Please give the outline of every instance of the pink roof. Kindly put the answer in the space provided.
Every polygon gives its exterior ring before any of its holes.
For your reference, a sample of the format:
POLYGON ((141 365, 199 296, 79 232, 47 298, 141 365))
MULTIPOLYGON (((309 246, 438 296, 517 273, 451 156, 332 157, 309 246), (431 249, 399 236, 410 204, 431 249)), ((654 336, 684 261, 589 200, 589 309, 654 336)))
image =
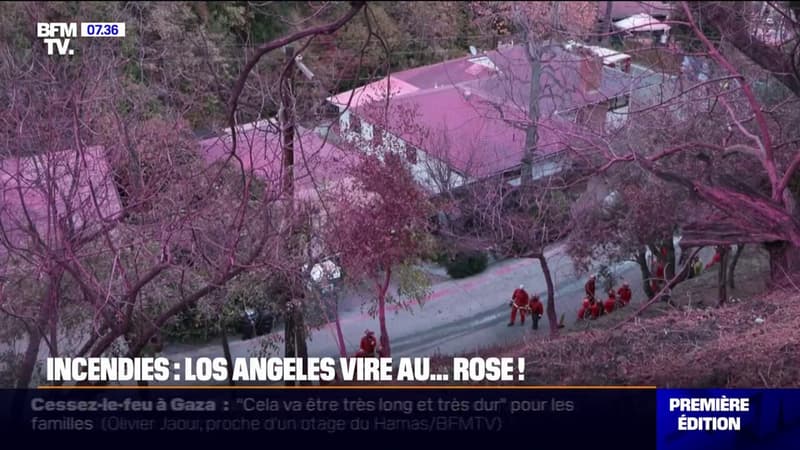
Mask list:
MULTIPOLYGON (((393 100, 422 91, 453 86, 464 86, 486 98, 501 103, 511 103, 518 109, 527 109, 529 103, 531 74, 526 49, 523 45, 515 45, 473 56, 467 56, 391 74, 391 96, 393 100)), ((602 101, 628 92, 632 81, 620 76, 611 76, 598 65, 596 70, 582 71, 586 57, 557 46, 552 48, 544 60, 541 81, 540 116, 550 116, 557 110, 565 110, 602 101), (587 91, 584 86, 589 78, 598 77, 600 86, 598 90, 587 91)), ((351 106, 355 108, 368 104, 377 99, 386 99, 386 81, 384 79, 356 89, 351 106)), ((352 90, 330 98, 336 104, 346 104, 352 90)))
POLYGON ((0 248, 7 246, 25 246, 26 236, 30 236, 33 230, 47 243, 56 245, 60 241, 57 231, 59 222, 69 219, 74 230, 94 229, 109 221, 117 219, 123 210, 111 174, 111 170, 102 147, 88 147, 81 152, 73 151, 52 152, 28 157, 13 157, 0 160, 0 220, 4 233, 0 238, 0 248))
MULTIPOLYGON (((295 164, 294 176, 297 196, 312 195, 314 188, 338 181, 345 177, 345 170, 350 159, 347 153, 310 130, 298 129, 299 136, 296 136, 294 152, 295 164)), ((281 142, 277 130, 272 127, 260 127, 237 133, 237 146, 236 153, 242 161, 244 167, 266 181, 268 186, 279 187, 283 171, 281 142)), ((225 160, 230 156, 232 148, 230 135, 200 140, 201 155, 208 164, 225 160)), ((235 164, 235 160, 230 161, 235 164)))
MULTIPOLYGON (((559 47, 553 47, 543 59, 540 80, 540 89, 539 112, 540 117, 550 117, 557 111, 563 111, 582 106, 597 103, 626 92, 626 83, 618 77, 610 76, 602 68, 599 59, 595 61, 596 68, 589 69, 586 65, 587 58, 596 58, 576 54, 559 47), (585 85, 594 77, 599 83, 598 90, 587 90, 585 85)), ((525 111, 529 108, 531 71, 525 48, 519 45, 490 52, 488 55, 502 71, 494 76, 461 84, 489 100, 499 104, 511 105, 515 108, 525 111)))
POLYGON ((487 55, 483 55, 467 56, 429 65, 406 70, 392 75, 394 77, 402 80, 419 89, 427 89, 458 84, 464 82, 488 77, 496 72, 480 62, 486 61, 487 55))
POLYGON ((442 87, 485 78, 495 73, 485 62, 488 55, 477 55, 475 56, 466 56, 390 74, 388 77, 340 94, 330 97, 329 101, 337 105, 345 105, 349 103, 351 107, 356 107, 379 100, 385 99, 387 95, 386 79, 389 78, 390 87, 388 91, 390 98, 402 96, 421 90, 442 87))
MULTIPOLYGON (((524 151, 526 117, 529 106, 531 73, 526 47, 517 45, 392 74, 392 81, 402 80, 405 89, 392 96, 391 101, 395 113, 383 118, 383 106, 362 101, 352 105, 354 114, 381 126, 388 120, 386 127, 401 138, 463 173, 474 176, 487 176, 520 166, 524 151), (428 130, 430 135, 423 138, 419 131, 401 123, 409 110, 417 113, 416 122, 428 130)), ((577 54, 560 47, 553 47, 543 62, 540 90, 537 153, 544 156, 557 152, 584 139, 589 133, 559 119, 556 113, 600 102, 629 91, 630 80, 608 75, 600 63, 586 64, 587 58, 597 58, 577 54)))
MULTIPOLYGON (((497 174, 520 165, 524 153, 526 116, 523 111, 513 108, 498 108, 479 96, 472 94, 467 98, 466 93, 458 87, 450 87, 421 91, 394 100, 386 121, 382 116, 382 109, 365 107, 353 110, 356 114, 368 116, 374 123, 386 123, 386 129, 464 174, 476 177, 483 177, 497 174), (403 126, 400 111, 413 110, 418 123, 424 124, 427 132, 422 132, 403 126)), ((571 142, 573 135, 564 131, 572 129, 571 125, 544 118, 539 124, 539 138, 536 155, 545 156, 561 150, 571 142)))
POLYGON ((388 94, 389 98, 404 95, 418 90, 418 88, 394 76, 390 76, 369 84, 341 93, 329 98, 330 103, 342 106, 350 105, 352 107, 356 107, 364 104, 386 99, 388 94), (389 85, 387 88, 387 80, 389 85))

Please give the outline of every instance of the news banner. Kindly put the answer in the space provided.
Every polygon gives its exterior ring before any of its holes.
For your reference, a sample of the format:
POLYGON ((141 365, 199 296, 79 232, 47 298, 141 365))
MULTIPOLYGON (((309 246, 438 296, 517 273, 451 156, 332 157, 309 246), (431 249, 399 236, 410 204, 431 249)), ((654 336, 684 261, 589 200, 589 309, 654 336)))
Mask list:
POLYGON ((761 389, 732 390, 720 389, 694 390, 662 389, 646 386, 535 386, 535 380, 525 380, 523 358, 453 358, 450 366, 433 374, 430 358, 235 358, 229 371, 225 358, 187 358, 179 361, 157 358, 48 358, 46 368, 46 383, 33 390, 2 390, 2 436, 21 435, 58 441, 66 435, 189 435, 198 440, 220 435, 255 436, 265 433, 292 436, 310 442, 357 435, 389 436, 412 439, 419 434, 446 436, 447 442, 468 444, 484 438, 497 442, 528 436, 541 444, 570 448, 586 445, 613 445, 615 449, 762 449, 795 448, 800 439, 800 391, 761 389), (285 382, 306 384, 285 388, 285 382))

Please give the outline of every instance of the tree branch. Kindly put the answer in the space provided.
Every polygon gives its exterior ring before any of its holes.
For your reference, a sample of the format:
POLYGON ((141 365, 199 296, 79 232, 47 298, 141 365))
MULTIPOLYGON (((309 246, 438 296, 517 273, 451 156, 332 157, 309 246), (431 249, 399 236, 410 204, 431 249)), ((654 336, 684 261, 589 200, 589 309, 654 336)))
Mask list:
POLYGON ((696 248, 687 259, 680 271, 675 274, 656 295, 639 308, 636 312, 610 329, 610 330, 614 330, 618 329, 638 316, 653 304, 669 293, 682 279, 683 281, 691 265, 693 259, 702 248, 696 248))
POLYGON ((235 137, 235 113, 238 105, 239 97, 244 87, 249 74, 264 55, 274 50, 309 36, 324 34, 330 34, 338 30, 350 21, 366 4, 366 2, 360 1, 350 2, 350 10, 335 22, 306 29, 278 39, 273 40, 258 47, 252 57, 248 60, 233 87, 229 101, 228 116, 228 121, 231 127, 231 136, 235 150, 236 135, 235 137))
POLYGON ((682 5, 684 11, 687 16, 689 24, 696 35, 703 43, 707 48, 711 57, 731 74, 736 76, 740 79, 741 89, 755 117, 759 130, 759 143, 762 148, 764 153, 762 163, 771 183, 773 200, 780 203, 782 202, 782 192, 777 191, 779 182, 774 160, 770 131, 767 122, 760 105, 747 80, 737 70, 718 50, 698 26, 693 17, 688 3, 684 1, 682 5))
POLYGON ((735 47, 754 62, 771 73, 796 96, 800 98, 800 80, 794 73, 792 61, 793 54, 787 55, 778 48, 770 46, 752 37, 748 32, 748 27, 743 18, 738 12, 743 2, 726 2, 722 5, 715 2, 710 2, 703 5, 702 16, 718 29, 721 35, 735 47))
POLYGON ((800 151, 795 156, 786 170, 778 186, 779 192, 783 192, 788 186, 793 176, 797 171, 800 167, 800 151))
POLYGON ((800 246, 800 226, 793 216, 777 204, 766 197, 761 197, 756 194, 749 194, 732 190, 717 186, 708 186, 676 174, 657 169, 648 161, 643 159, 638 161, 641 167, 666 181, 684 186, 705 201, 727 214, 731 226, 748 233, 777 236, 781 240, 789 241, 800 246))

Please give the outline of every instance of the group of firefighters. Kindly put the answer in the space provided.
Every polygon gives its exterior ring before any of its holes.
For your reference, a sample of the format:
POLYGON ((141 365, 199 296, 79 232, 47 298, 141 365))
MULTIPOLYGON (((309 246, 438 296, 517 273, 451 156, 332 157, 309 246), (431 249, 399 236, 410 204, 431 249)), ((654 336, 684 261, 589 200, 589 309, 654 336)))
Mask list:
MULTIPOLYGON (((632 292, 628 283, 624 282, 620 288, 616 291, 612 289, 608 291, 608 298, 604 301, 596 296, 596 276, 592 274, 584 286, 586 295, 578 312, 578 320, 589 318, 595 319, 604 314, 608 314, 619 308, 627 306, 632 298, 632 292)), ((537 293, 530 297, 521 284, 512 294, 510 319, 508 326, 514 326, 518 312, 520 316, 520 325, 524 325, 527 313, 531 314, 533 323, 531 328, 538 329, 538 322, 543 314, 543 306, 537 293)))
POLYGON ((609 314, 618 308, 626 307, 630 302, 632 297, 631 288, 627 282, 623 282, 622 286, 616 291, 613 289, 608 290, 608 298, 604 301, 596 297, 596 276, 592 275, 584 286, 586 295, 578 312, 578 320, 582 320, 588 318, 595 319, 604 314, 609 314))
MULTIPOLYGON (((584 285, 585 297, 578 312, 578 320, 589 319, 596 319, 602 315, 611 313, 616 309, 627 306, 632 298, 632 292, 628 282, 624 282, 618 290, 610 289, 607 297, 604 301, 596 296, 596 275, 591 275, 589 279, 584 285)), ((520 325, 524 326, 527 314, 531 314, 532 324, 532 329, 536 330, 544 311, 543 305, 538 294, 530 295, 524 290, 524 285, 520 285, 512 294, 510 305, 511 309, 509 327, 514 326, 518 313, 520 317, 520 325)), ((356 357, 381 356, 381 351, 373 332, 367 329, 361 341, 356 357)), ((655 277, 651 281, 651 287, 655 293, 663 287, 665 271, 663 263, 657 258, 653 258, 652 265, 655 277)), ((693 258, 689 277, 697 276, 704 267, 697 257, 693 258)), ((705 267, 707 269, 720 261, 720 255, 719 250, 705 267)), ((662 249, 662 254, 666 255, 666 249, 662 249)))
POLYGON ((543 306, 537 293, 531 297, 524 289, 524 285, 521 285, 513 292, 510 304, 511 310, 511 316, 508 326, 514 326, 518 310, 520 317, 520 325, 524 326, 527 313, 531 313, 532 329, 538 329, 538 323, 543 314, 543 306))
POLYGON ((539 321, 544 313, 544 308, 538 294, 534 294, 530 297, 525 290, 525 286, 520 284, 511 296, 511 320, 508 324, 511 328, 517 320, 517 312, 519 310, 520 326, 525 326, 525 315, 530 313, 533 324, 533 330, 539 329, 539 321))

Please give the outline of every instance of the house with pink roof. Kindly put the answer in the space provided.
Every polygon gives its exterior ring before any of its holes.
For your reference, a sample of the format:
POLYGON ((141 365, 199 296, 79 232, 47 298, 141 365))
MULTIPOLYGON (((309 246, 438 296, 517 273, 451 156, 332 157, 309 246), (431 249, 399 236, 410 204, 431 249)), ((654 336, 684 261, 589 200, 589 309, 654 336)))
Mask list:
MULTIPOLYGON (((519 177, 524 151, 530 99, 531 70, 525 47, 510 45, 490 51, 396 73, 376 82, 330 98, 330 102, 340 108, 340 131, 346 140, 355 141, 366 151, 393 151, 405 154, 412 171, 420 182, 436 193, 477 179, 500 176, 513 180, 519 177)), ((543 61, 540 82, 538 136, 535 152, 534 177, 543 177, 565 169, 565 159, 560 157, 567 150, 590 145, 594 136, 605 133, 612 123, 610 116, 627 107, 631 86, 630 78, 620 70, 603 67, 603 58, 576 46, 552 45, 543 61)))
MULTIPOLYGON (((293 170, 295 197, 299 199, 313 200, 319 195, 318 190, 327 189, 347 179, 347 168, 353 157, 337 146, 329 139, 322 136, 312 129, 297 128, 294 145, 294 166, 293 170)), ((261 178, 269 189, 279 189, 284 175, 283 152, 280 131, 275 121, 266 120, 237 127, 235 152, 245 171, 261 178)), ((199 141, 200 156, 209 164, 228 160, 232 157, 234 149, 230 132, 214 137, 199 141)))

